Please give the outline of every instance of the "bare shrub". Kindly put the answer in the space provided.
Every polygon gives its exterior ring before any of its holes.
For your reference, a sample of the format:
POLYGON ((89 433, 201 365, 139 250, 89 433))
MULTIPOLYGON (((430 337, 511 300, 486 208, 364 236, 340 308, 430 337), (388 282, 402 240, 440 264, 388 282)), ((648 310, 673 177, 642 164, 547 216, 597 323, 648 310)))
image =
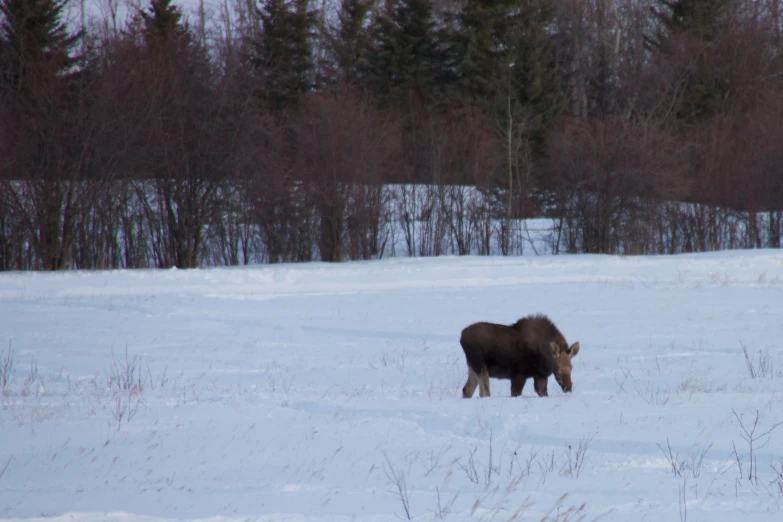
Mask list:
POLYGON ((458 465, 466 475, 471 482, 475 484, 479 484, 480 479, 480 475, 476 464, 475 455, 478 449, 479 448, 475 447, 470 452, 466 462, 458 461, 458 465))
POLYGON ((441 203, 445 198, 446 186, 424 185, 411 184, 401 186, 397 196, 398 218, 403 231, 408 256, 438 256, 446 252, 447 246, 446 236, 449 230, 448 218, 445 206, 441 203))
POLYGON ((135 396, 118 394, 113 397, 112 415, 117 423, 117 431, 120 431, 123 421, 128 422, 133 418, 140 408, 141 402, 141 397, 135 396))
POLYGON ((687 459, 681 459, 679 453, 675 453, 667 437, 665 448, 662 444, 657 444, 670 466, 671 471, 675 477, 685 478, 688 471, 695 478, 699 477, 702 471, 706 454, 712 446, 712 442, 706 445, 696 449, 690 453, 687 459))
POLYGON ((437 453, 435 451, 431 451, 427 461, 422 463, 424 470, 424 477, 428 476, 434 471, 440 467, 441 460, 446 453, 450 450, 451 446, 447 444, 439 449, 437 453))
POLYGON ((150 385, 153 390, 162 389, 168 384, 167 370, 166 366, 161 373, 157 378, 153 378, 152 372, 149 366, 147 366, 147 381, 150 385))
POLYGON ((748 451, 747 455, 740 455, 735 445, 733 453, 736 459, 740 476, 746 478, 754 485, 759 483, 757 457, 757 451, 766 446, 769 442, 771 433, 783 424, 783 420, 774 424, 765 430, 761 426, 760 412, 756 410, 752 423, 746 424, 743 419, 733 408, 732 412, 738 423, 741 431, 740 435, 746 442, 748 446, 748 451), (747 458, 747 475, 744 474, 742 465, 745 458, 747 458))
POLYGON ((520 476, 530 476, 533 463, 538 461, 538 455, 540 451, 531 446, 529 449, 528 456, 526 457, 524 466, 520 461, 518 451, 514 451, 511 457, 511 463, 509 466, 509 475, 513 473, 515 462, 520 472, 520 476))
POLYGON ((439 519, 443 519, 452 512, 451 510, 459 494, 457 491, 450 500, 444 504, 441 500, 440 490, 436 485, 437 504, 435 510, 429 510, 439 519))
POLYGON ((669 403, 670 397, 670 391, 666 388, 662 388, 653 382, 647 381, 640 382, 634 381, 633 385, 635 393, 649 405, 663 406, 669 403))
POLYGON ((783 458, 776 463, 770 464, 774 477, 771 483, 775 486, 777 495, 783 496, 783 458))
POLYGON ((421 199, 421 211, 419 223, 419 242, 416 246, 419 256, 439 256, 447 253, 449 222, 449 216, 445 203, 447 186, 438 184, 421 186, 419 192, 421 199))
POLYGON ((704 463, 704 458, 714 443, 711 442, 706 445, 693 451, 690 455, 688 467, 693 477, 698 478, 701 474, 704 463))
POLYGON ((548 473, 554 472, 556 468, 556 459, 555 452, 551 451, 548 455, 543 455, 540 459, 536 457, 536 463, 539 469, 539 473, 541 474, 541 484, 545 483, 548 473))
POLYGON ((112 364, 107 371, 107 380, 112 402, 112 414, 117 424, 117 430, 120 430, 123 422, 129 422, 139 410, 143 400, 142 395, 145 389, 147 381, 142 375, 140 358, 136 355, 129 357, 126 345, 124 359, 117 359, 112 350, 112 364))
POLYGON ((664 456, 669 464, 672 472, 675 477, 682 477, 686 467, 686 463, 684 460, 680 460, 679 453, 675 454, 670 445, 668 438, 667 437, 665 449, 661 444, 657 444, 657 445, 664 455, 664 456))
POLYGON ((583 470, 586 460, 586 456, 589 448, 594 438, 594 434, 590 436, 581 438, 580 439, 576 448, 574 448, 570 445, 567 446, 565 457, 565 462, 561 470, 561 474, 573 478, 578 478, 583 470))
POLYGON ((315 239, 317 235, 317 224, 309 193, 305 187, 282 172, 261 172, 253 179, 247 181, 248 196, 251 203, 250 220, 259 227, 259 233, 267 262, 271 263, 312 261, 316 252, 315 239))
POLYGON ((385 475, 392 485, 392 490, 388 491, 399 499, 402 505, 406 520, 411 520, 410 499, 407 482, 407 478, 404 472, 395 468, 387 455, 384 455, 385 459, 384 468, 385 475))
POLYGON ((4 396, 8 393, 8 388, 15 372, 15 357, 10 341, 9 343, 8 350, 4 356, 0 360, 0 390, 4 396))
POLYGON ((745 360, 749 375, 754 379, 774 377, 773 364, 768 350, 763 351, 759 350, 757 358, 750 354, 745 344, 741 343, 745 360))
POLYGON ((0 471, 0 479, 4 475, 10 465, 11 462, 13 458, 13 456, 8 457, 8 461, 6 463, 0 471))
POLYGON ((207 243, 204 263, 215 266, 234 266, 262 260, 258 256, 257 240, 258 226, 250 222, 250 203, 241 190, 242 185, 234 181, 225 181, 219 184, 218 191, 222 209, 207 230, 207 243))
POLYGON ((137 395, 143 392, 146 384, 146 380, 142 375, 140 367, 140 358, 137 356, 129 357, 127 346, 126 345, 124 358, 118 360, 112 350, 112 364, 107 372, 107 379, 109 388, 112 393, 125 393, 131 395, 137 395))
POLYGON ((682 483, 678 485, 678 496, 679 516, 681 522, 687 522, 687 498, 686 494, 687 490, 687 476, 682 478, 682 483))
POLYGON ((500 462, 496 463, 496 459, 494 455, 494 451, 492 431, 490 430, 487 452, 487 459, 485 464, 479 463, 476 454, 479 447, 474 447, 469 453, 468 457, 464 463, 461 458, 455 460, 460 469, 464 472, 470 481, 475 484, 479 484, 482 482, 487 486, 491 485, 494 477, 500 473, 500 462))
POLYGON ((44 390, 44 385, 42 377, 40 375, 36 359, 32 359, 30 363, 30 368, 27 376, 24 381, 24 393, 29 393, 28 391, 29 387, 34 385, 37 383, 38 387, 36 390, 36 394, 37 396, 40 390, 44 390))
POLYGON ((345 238, 347 258, 353 260, 361 259, 366 260, 383 258, 392 239, 393 216, 389 210, 391 193, 388 189, 379 184, 355 184, 350 187, 348 195, 345 238))

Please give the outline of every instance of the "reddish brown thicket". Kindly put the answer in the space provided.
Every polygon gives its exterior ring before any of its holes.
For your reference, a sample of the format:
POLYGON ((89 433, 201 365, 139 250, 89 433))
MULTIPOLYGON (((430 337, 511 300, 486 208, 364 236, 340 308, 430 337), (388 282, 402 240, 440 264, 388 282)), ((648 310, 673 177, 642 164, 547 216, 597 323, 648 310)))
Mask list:
POLYGON ((223 183, 234 175, 234 165, 240 134, 245 131, 242 100, 217 71, 202 48, 186 41, 173 40, 166 46, 148 45, 135 39, 121 37, 115 43, 119 59, 109 62, 107 73, 121 79, 117 89, 124 91, 114 109, 124 122, 122 132, 129 154, 121 166, 131 213, 136 214, 143 225, 140 229, 125 227, 127 242, 134 241, 139 234, 149 247, 148 256, 157 267, 194 267, 201 264, 210 231, 219 230, 223 222, 223 183))
POLYGON ((510 215, 517 216, 527 200, 527 192, 530 187, 523 183, 524 167, 520 168, 518 157, 514 156, 515 162, 510 166, 506 160, 508 153, 504 137, 495 130, 486 116, 473 107, 463 107, 446 114, 434 131, 439 142, 441 165, 447 185, 442 203, 454 246, 451 251, 459 255, 475 254, 488 255, 492 252, 492 237, 496 235, 503 253, 509 253, 508 223, 503 219, 510 215), (514 181, 509 188, 509 168, 514 181))
POLYGON ((649 120, 632 121, 619 117, 605 117, 588 120, 573 120, 566 123, 551 139, 548 151, 548 159, 542 169, 541 185, 552 194, 555 207, 552 211, 560 220, 559 230, 564 248, 569 252, 612 253, 645 253, 657 250, 653 229, 649 225, 657 219, 657 204, 677 199, 686 192, 682 182, 682 150, 668 132, 657 123, 649 120))
POLYGON ((3 262, 7 268, 58 270, 74 266, 74 248, 81 228, 98 193, 98 185, 95 181, 98 138, 103 130, 92 100, 94 81, 84 76, 61 77, 57 71, 31 65, 26 70, 24 81, 0 86, 0 119, 3 123, 0 169, 3 215, 3 262))
POLYGON ((385 209, 386 203, 382 183, 393 169, 400 150, 399 120, 389 113, 378 108, 360 94, 347 86, 332 91, 318 94, 307 101, 295 118, 292 127, 295 150, 292 160, 291 176, 302 184, 302 190, 306 193, 318 222, 318 252, 323 261, 341 261, 345 259, 371 259, 381 256, 388 237, 385 209))
POLYGON ((753 110, 744 115, 735 142, 741 144, 734 160, 736 176, 726 186, 726 190, 729 194, 730 207, 741 211, 747 220, 746 231, 746 247, 761 247, 766 246, 779 248, 781 240, 781 217, 783 210, 783 146, 783 92, 771 89, 762 102, 753 110))
POLYGON ((397 187, 395 202, 397 217, 402 230, 408 255, 430 256, 451 253, 462 255, 473 253, 489 255, 493 234, 497 234, 492 221, 504 216, 493 188, 507 186, 505 182, 503 139, 495 130, 486 116, 469 106, 457 106, 443 112, 421 110, 408 125, 415 125, 414 135, 418 138, 414 149, 404 148, 400 158, 400 171, 406 173, 402 180, 415 181, 397 187))

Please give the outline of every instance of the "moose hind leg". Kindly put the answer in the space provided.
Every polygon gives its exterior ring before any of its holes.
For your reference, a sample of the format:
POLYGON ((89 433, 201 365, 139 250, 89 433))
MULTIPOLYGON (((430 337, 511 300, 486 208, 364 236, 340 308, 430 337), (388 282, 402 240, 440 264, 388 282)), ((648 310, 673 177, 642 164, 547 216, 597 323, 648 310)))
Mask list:
POLYGON ((548 396, 547 389, 547 385, 548 377, 534 377, 534 387, 537 394, 541 397, 548 396))
POLYGON ((521 376, 517 375, 512 378, 511 383, 511 396, 514 397, 521 396, 523 388, 527 379, 526 377, 521 376))
POLYGON ((485 367, 478 376, 479 382, 479 391, 480 397, 489 397, 490 395, 489 376, 488 371, 485 367))
POLYGON ((473 370, 470 367, 468 370, 468 379, 462 390, 463 394, 463 398, 470 398, 472 397, 479 382, 478 378, 473 370))

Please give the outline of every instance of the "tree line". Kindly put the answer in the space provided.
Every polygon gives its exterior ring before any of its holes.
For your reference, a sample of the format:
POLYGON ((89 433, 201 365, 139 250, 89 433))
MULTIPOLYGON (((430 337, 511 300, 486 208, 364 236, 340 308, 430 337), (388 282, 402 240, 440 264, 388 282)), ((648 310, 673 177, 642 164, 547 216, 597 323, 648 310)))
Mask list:
POLYGON ((551 217, 550 246, 554 252, 650 254, 780 246, 783 216, 783 13, 780 0, 353 0, 216 0, 185 16, 174 0, 145 0, 144 5, 102 0, 91 13, 72 0, 0 0, 0 270, 37 270, 166 267, 370 259, 391 255, 516 254, 523 250, 524 217, 551 217))

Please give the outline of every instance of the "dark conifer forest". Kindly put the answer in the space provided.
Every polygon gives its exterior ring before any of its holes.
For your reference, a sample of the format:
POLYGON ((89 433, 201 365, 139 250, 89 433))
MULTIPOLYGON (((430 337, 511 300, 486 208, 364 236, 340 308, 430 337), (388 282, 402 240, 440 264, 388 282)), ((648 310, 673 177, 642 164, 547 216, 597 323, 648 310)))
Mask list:
POLYGON ((550 253, 664 254, 738 248, 780 248, 783 229, 783 7, 779 0, 191 0, 186 8, 173 0, 144 0, 136 5, 118 0, 0 0, 0 270, 39 270, 192 267, 288 262, 366 260, 394 256, 530 254, 530 218, 546 218, 550 253))

